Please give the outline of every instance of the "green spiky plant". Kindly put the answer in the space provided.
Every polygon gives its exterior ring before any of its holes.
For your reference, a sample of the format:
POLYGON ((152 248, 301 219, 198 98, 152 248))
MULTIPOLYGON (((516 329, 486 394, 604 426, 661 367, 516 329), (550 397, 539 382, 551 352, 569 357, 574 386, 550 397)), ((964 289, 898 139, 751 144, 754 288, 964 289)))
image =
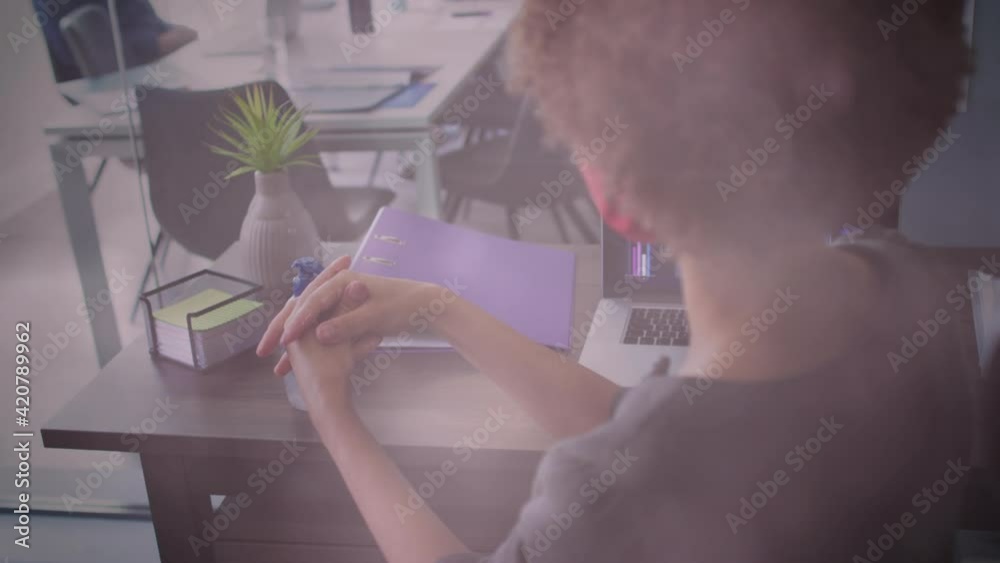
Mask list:
POLYGON ((228 174, 227 179, 251 172, 272 173, 284 170, 293 166, 318 166, 314 156, 296 156, 297 152, 317 134, 316 130, 304 127, 305 109, 296 109, 290 101, 275 106, 272 88, 265 93, 262 85, 247 86, 244 95, 233 94, 236 111, 224 107, 216 119, 230 131, 224 131, 210 124, 209 128, 229 147, 207 145, 213 153, 235 159, 242 165, 228 174))

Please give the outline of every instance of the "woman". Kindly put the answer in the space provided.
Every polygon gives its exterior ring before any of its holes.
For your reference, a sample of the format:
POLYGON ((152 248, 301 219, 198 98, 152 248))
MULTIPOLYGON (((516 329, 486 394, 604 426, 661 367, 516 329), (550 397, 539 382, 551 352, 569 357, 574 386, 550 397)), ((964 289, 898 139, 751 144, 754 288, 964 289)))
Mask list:
MULTIPOLYGON (((688 357, 675 378, 651 376, 627 391, 523 337, 460 298, 433 325, 470 362, 519 401, 538 423, 562 440, 547 453, 538 469, 534 492, 513 530, 488 561, 943 561, 949 559, 970 448, 966 376, 954 324, 940 323, 914 354, 904 344, 933 320, 948 291, 920 251, 894 232, 857 226, 859 209, 906 189, 905 163, 935 143, 952 115, 969 56, 962 37, 962 1, 928 0, 904 12, 887 0, 840 2, 713 0, 525 0, 510 36, 514 85, 536 99, 548 132, 572 150, 599 137, 609 118, 622 126, 620 138, 579 166, 607 223, 632 239, 654 240, 672 249, 680 269, 692 335, 688 357), (758 339, 749 342, 740 327, 772 306, 778 293, 792 302, 758 339), (609 467, 621 475, 594 498, 581 499, 581 487, 609 467), (560 540, 540 545, 539 532, 568 515, 560 540), (734 360, 722 373, 707 368, 728 353, 734 360), (846 229, 850 237, 831 246, 828 236, 846 229)), ((430 510, 422 510, 401 527, 391 507, 404 503, 409 486, 351 409, 347 379, 354 363, 386 336, 406 328, 409 315, 440 295, 441 287, 353 274, 341 258, 278 316, 258 348, 263 356, 283 342, 289 351, 275 371, 293 370, 310 402, 312 418, 388 562, 478 561, 430 510)))
MULTIPOLYGON (((148 0, 124 0, 117 3, 118 13, 126 63, 129 67, 149 63, 166 56, 197 39, 197 32, 189 27, 165 22, 157 14, 148 0)), ((81 78, 82 74, 60 28, 60 21, 79 8, 91 4, 104 9, 109 3, 105 0, 38 0, 31 0, 36 16, 41 24, 48 48, 56 81, 60 83, 81 78)), ((114 69, 114 59, 102 62, 114 69)), ((96 42, 105 38, 91 38, 96 42)))

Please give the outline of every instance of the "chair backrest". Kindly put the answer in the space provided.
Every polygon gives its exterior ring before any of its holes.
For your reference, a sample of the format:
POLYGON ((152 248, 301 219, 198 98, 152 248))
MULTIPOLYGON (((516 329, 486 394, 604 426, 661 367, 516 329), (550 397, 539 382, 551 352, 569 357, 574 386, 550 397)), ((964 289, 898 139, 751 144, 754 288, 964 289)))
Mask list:
POLYGON ((548 159, 557 159, 568 158, 562 149, 556 149, 547 145, 544 141, 545 134, 541 124, 536 116, 534 104, 527 100, 523 100, 518 112, 514 127, 511 133, 511 138, 515 140, 512 155, 513 160, 548 159))
MULTIPOLYGON (((190 252, 214 259, 239 238, 239 231, 255 190, 253 174, 246 174, 227 180, 225 176, 238 165, 235 160, 211 152, 207 145, 222 145, 222 141, 209 129, 224 108, 236 110, 232 95, 245 92, 242 86, 234 89, 203 91, 152 89, 138 103, 144 148, 144 160, 148 176, 150 204, 162 230, 190 252)), ((333 189, 323 167, 294 167, 289 169, 291 185, 303 201, 314 201, 316 192, 333 189)), ((322 238, 329 238, 329 226, 347 223, 346 211, 335 207, 318 209, 308 206, 322 238)), ((289 100, 287 93, 276 82, 262 82, 265 91, 271 90, 278 105, 289 100)), ((302 148, 301 155, 318 155, 315 145, 311 143, 302 148)))
POLYGON ((59 21, 61 32, 83 77, 91 77, 111 73, 117 68, 110 17, 106 7, 96 4, 86 4, 73 10, 59 21))
POLYGON ((510 127, 510 131, 502 148, 496 155, 497 165, 497 175, 492 181, 499 181, 526 163, 546 163, 560 169, 568 167, 571 163, 565 151, 547 146, 544 142, 544 132, 539 121, 535 116, 533 103, 527 98, 523 98, 518 101, 517 109, 510 127))

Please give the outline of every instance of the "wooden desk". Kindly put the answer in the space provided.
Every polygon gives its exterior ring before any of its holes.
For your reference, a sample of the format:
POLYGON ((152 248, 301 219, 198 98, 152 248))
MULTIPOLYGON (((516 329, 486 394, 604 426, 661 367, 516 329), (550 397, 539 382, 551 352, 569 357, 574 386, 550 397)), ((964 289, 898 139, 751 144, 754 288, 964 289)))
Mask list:
MULTIPOLYGON (((380 554, 308 418, 288 405, 281 381, 270 374, 273 361, 260 361, 251 352, 200 376, 171 361, 151 359, 144 338, 130 344, 41 430, 45 447, 130 452, 140 454, 160 554, 163 561, 294 561, 381 561, 380 554), (234 518, 212 509, 209 495, 228 495, 233 503, 242 492, 250 503, 234 518), (213 538, 207 527, 219 529, 219 537, 196 557, 191 538, 213 538)), ((472 549, 490 551, 509 531, 525 499, 541 451, 552 441, 505 394, 453 352, 420 352, 401 354, 356 397, 358 411, 375 436, 398 462, 414 486, 431 492, 428 502, 472 549), (443 465, 453 463, 458 471, 441 479, 443 465)), ((574 327, 579 327, 596 304, 600 294, 599 251, 596 246, 571 247, 577 254, 574 327)), ((219 261, 217 269, 239 274, 232 248, 219 261)))
MULTIPOLYGON (((133 342, 41 430, 45 447, 135 452, 140 453, 160 553, 164 561, 258 561, 299 563, 314 560, 365 562, 382 561, 373 540, 305 414, 288 406, 281 382, 270 375, 270 364, 248 354, 210 373, 198 375, 172 362, 150 359, 144 340, 133 342), (250 502, 234 519, 212 509, 209 493, 238 498, 242 492, 250 502), (217 527, 220 535, 196 558, 190 538, 209 538, 217 527), (163 406, 168 400, 172 413, 165 414, 163 406)), ((402 354, 357 397, 358 410, 376 437, 399 463, 415 487, 432 487, 429 503, 473 550, 489 551, 507 534, 525 498, 541 451, 552 441, 506 396, 453 352, 402 354), (442 480, 439 472, 450 461, 458 471, 442 480), (465 449, 464 438, 469 437, 478 449, 465 449), (497 412, 504 423, 486 423, 497 412)), ((600 296, 598 247, 575 247, 577 261, 574 327, 580 327, 600 296)), ((966 282, 968 269, 990 270, 998 249, 935 249, 948 264, 956 285, 966 282)), ((237 273, 232 248, 219 262, 219 269, 237 273)), ((961 322, 971 322, 967 306, 961 322)), ((942 294, 935 306, 948 306, 942 294)))

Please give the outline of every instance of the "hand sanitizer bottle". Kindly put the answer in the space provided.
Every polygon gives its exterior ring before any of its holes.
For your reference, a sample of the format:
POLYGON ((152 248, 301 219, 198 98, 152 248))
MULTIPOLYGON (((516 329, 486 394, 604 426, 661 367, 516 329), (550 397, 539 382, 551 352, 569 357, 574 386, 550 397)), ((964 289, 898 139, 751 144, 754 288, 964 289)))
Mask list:
MULTIPOLYGON (((292 291, 294 299, 300 296, 306 288, 323 270, 322 263, 311 257, 304 257, 295 260, 291 266, 296 273, 292 283, 292 291)), ((293 372, 290 372, 284 376, 284 383, 287 397, 290 404, 298 410, 306 411, 307 407, 301 393, 293 372)))

